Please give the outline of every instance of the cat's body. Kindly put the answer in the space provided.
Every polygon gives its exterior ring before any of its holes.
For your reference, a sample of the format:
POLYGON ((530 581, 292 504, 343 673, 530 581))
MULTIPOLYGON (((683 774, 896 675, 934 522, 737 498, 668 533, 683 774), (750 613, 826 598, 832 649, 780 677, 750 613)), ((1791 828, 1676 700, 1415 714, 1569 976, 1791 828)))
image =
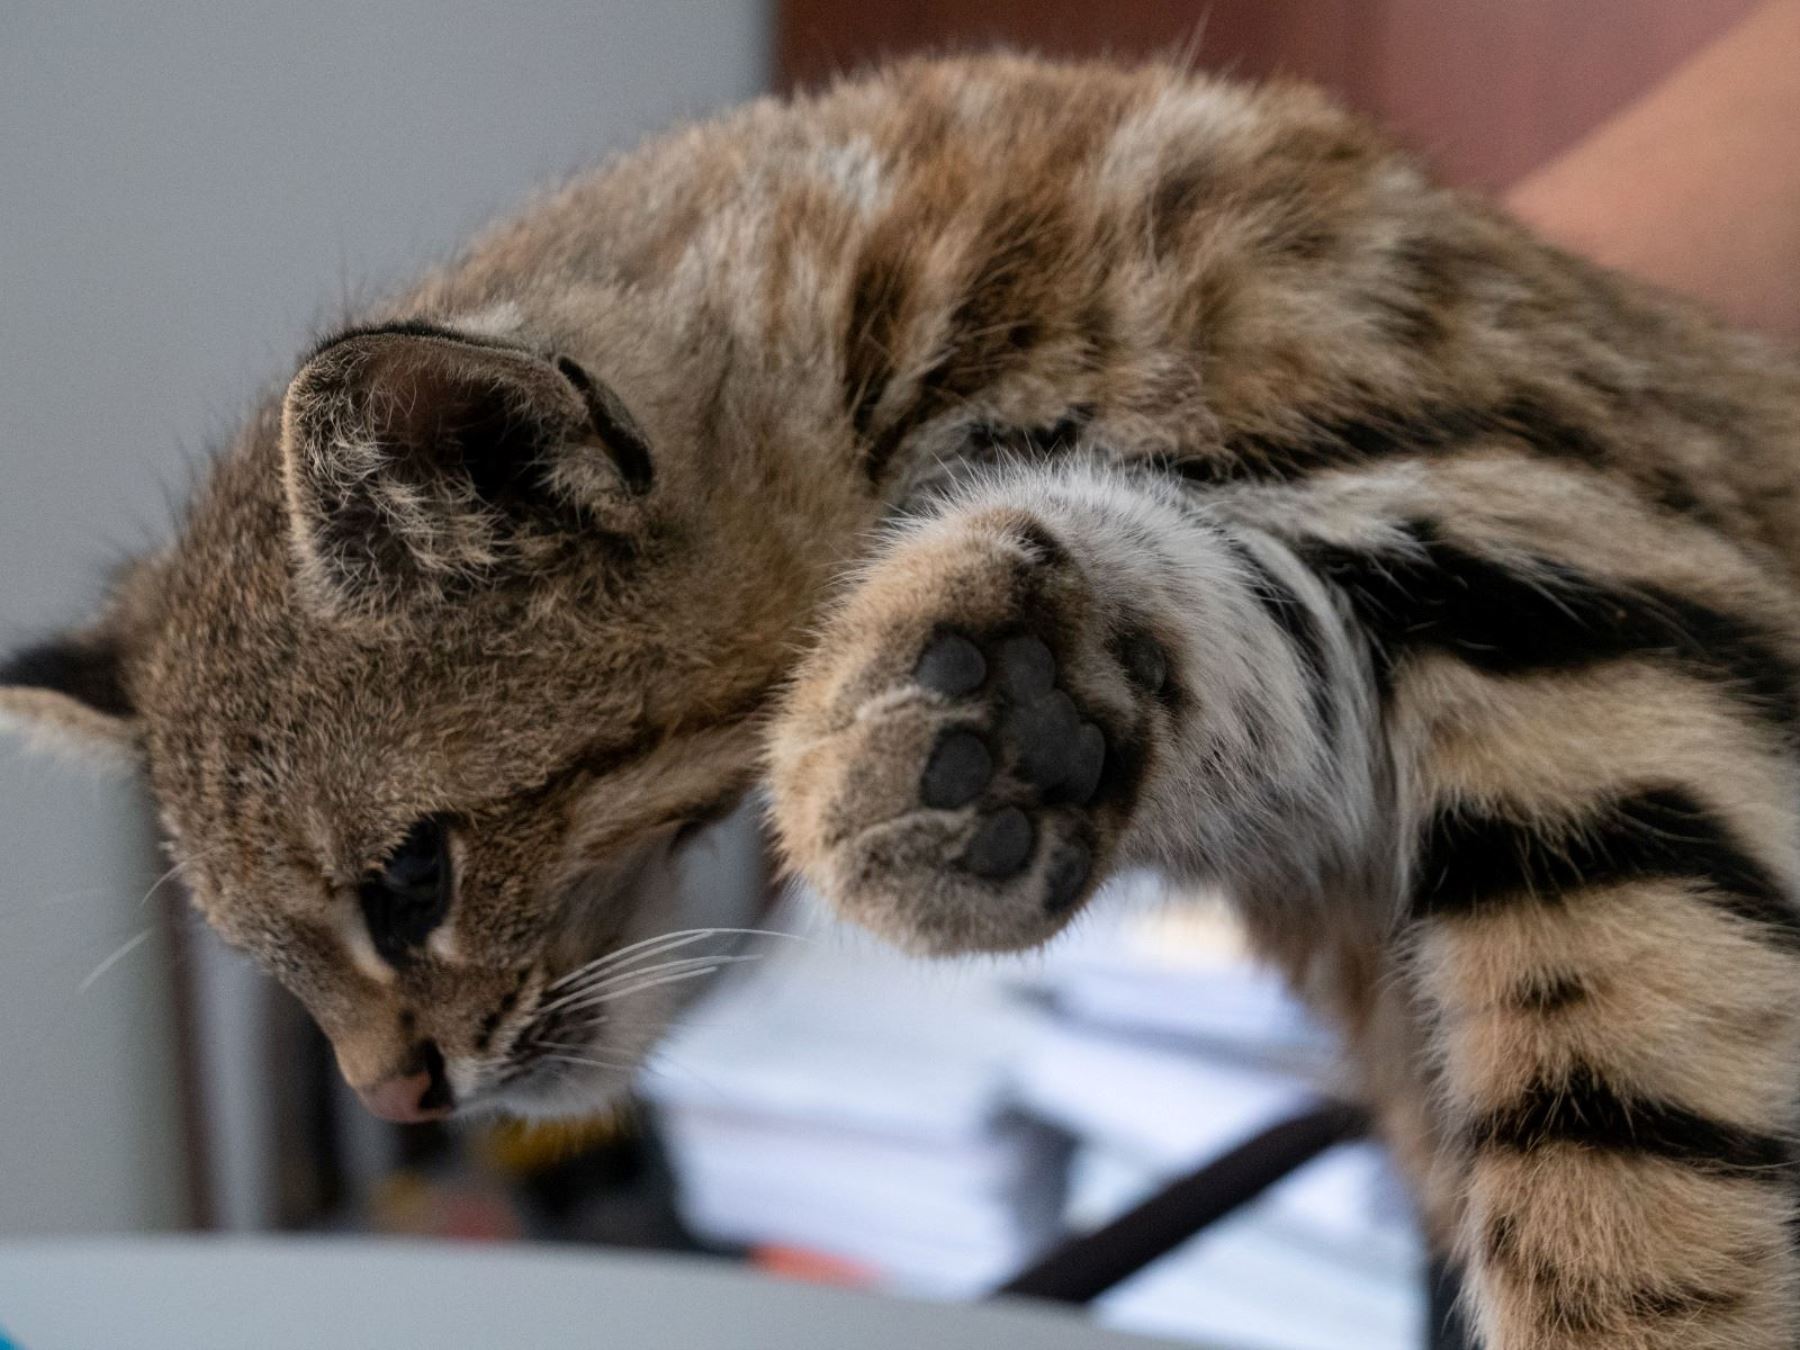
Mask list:
POLYGON ((1438 1238, 1462 1257, 1490 1346, 1789 1346, 1797 1335, 1791 1155, 1800 1077, 1800 771, 1792 738, 1800 703, 1800 369, 1761 344, 1541 246, 1482 206, 1436 187, 1359 125, 1302 91, 1249 92, 1180 74, 997 60, 907 65, 794 105, 766 102, 667 139, 549 198, 316 352, 224 457, 172 550, 135 568, 96 627, 15 662, 0 698, 15 713, 123 742, 143 755, 201 908, 305 998, 372 1102, 401 1116, 463 1101, 562 1110, 618 1081, 575 1074, 549 1048, 635 1054, 668 990, 634 989, 636 1021, 605 1021, 607 954, 659 927, 643 895, 688 820, 709 818, 766 772, 786 856, 848 915, 917 950, 1024 947, 1050 936, 1121 863, 1227 885, 1262 948, 1342 1027, 1438 1238))

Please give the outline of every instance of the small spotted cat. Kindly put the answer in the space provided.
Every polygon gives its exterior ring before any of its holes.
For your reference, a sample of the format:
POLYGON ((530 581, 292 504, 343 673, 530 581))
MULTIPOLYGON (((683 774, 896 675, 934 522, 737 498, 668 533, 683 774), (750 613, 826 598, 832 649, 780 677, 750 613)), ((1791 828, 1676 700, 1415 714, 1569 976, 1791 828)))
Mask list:
POLYGON ((558 191, 312 349, 215 464, 172 545, 129 568, 94 621, 5 665, 0 702, 16 721, 122 751, 146 771, 199 910, 306 1002, 371 1107, 398 1120, 464 1110, 573 1111, 615 1093, 681 986, 594 1001, 649 954, 684 960, 653 896, 691 834, 763 783, 784 860, 856 922, 923 954, 1029 948, 1053 936, 1124 865, 1226 888, 1261 950, 1340 1028, 1437 1243, 1466 1267, 1469 1306, 1486 1347, 1792 1347, 1798 1337, 1794 1141, 1800 1073, 1800 364, 1682 304, 1545 247, 1486 204, 1440 186, 1368 128, 1303 88, 1244 88, 1161 66, 1059 65, 999 56, 901 65, 680 131, 558 191))

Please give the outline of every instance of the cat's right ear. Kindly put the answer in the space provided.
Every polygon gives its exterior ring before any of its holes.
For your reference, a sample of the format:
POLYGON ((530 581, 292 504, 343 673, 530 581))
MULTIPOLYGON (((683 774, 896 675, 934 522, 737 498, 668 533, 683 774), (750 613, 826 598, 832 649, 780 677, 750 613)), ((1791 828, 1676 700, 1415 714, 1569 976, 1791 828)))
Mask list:
POLYGON ((134 764, 138 757, 138 719, 125 677, 123 645, 109 630, 102 628, 65 635, 27 647, 0 660, 0 725, 19 730, 47 748, 97 756, 114 763, 134 764))
POLYGON ((454 601, 482 587, 528 576, 548 561, 640 531, 655 477, 646 437, 615 395, 577 364, 415 323, 348 333, 317 350, 292 381, 282 407, 283 462, 292 540, 309 600, 342 617, 374 617, 454 601))

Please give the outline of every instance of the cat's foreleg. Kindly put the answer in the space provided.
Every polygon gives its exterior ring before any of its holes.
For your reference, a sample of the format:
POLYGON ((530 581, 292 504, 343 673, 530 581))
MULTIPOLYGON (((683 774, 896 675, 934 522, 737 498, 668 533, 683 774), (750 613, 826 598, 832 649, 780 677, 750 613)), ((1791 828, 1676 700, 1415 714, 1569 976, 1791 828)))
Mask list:
POLYGON ((790 863, 851 919, 916 951, 939 952, 1030 947, 1057 931, 1111 869, 1138 864, 1296 902, 1340 882, 1379 825, 1369 678, 1321 583, 1272 539, 1230 526, 1172 486, 1115 469, 1022 466, 969 482, 896 526, 829 617, 776 725, 769 752, 776 824, 790 863))

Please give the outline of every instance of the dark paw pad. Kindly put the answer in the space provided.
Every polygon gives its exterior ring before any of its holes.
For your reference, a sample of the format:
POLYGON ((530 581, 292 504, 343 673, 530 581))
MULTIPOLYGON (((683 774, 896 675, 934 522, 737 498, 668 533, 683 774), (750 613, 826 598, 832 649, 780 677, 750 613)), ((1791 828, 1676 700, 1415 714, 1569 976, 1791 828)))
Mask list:
POLYGON ((969 843, 963 858, 964 867, 977 875, 994 880, 1002 880, 1020 873, 1030 859, 1035 832, 1030 818, 1019 807, 1007 807, 993 814, 982 823, 969 843))
POLYGON ((1153 694, 1162 692, 1168 684, 1168 663, 1166 651, 1160 642, 1146 633, 1135 632, 1125 637, 1121 645, 1120 656, 1130 678, 1140 687, 1153 694))
POLYGON ((999 646, 997 655, 1001 684, 1009 695, 1020 702, 1029 702, 1041 698, 1054 688, 1057 672, 1056 661, 1048 645, 1035 636, 1016 636, 1004 640, 999 646))
POLYGON ((1086 805, 1092 800, 1099 786, 1105 763, 1106 745, 1104 734, 1096 724, 1084 721, 1080 726, 1069 762, 1069 771, 1059 785, 1061 793, 1070 801, 1078 805, 1086 805))
POLYGON ((1089 877, 1092 867, 1092 855, 1087 846, 1078 841, 1072 841, 1065 845, 1050 864, 1045 877, 1046 887, 1045 912, 1053 917, 1059 915, 1069 909, 1079 897, 1089 877))
POLYGON ((994 770, 992 757, 979 737, 969 731, 952 731, 940 738, 927 764, 921 783, 921 798, 925 806, 934 809, 955 809, 974 801, 988 785, 994 770))
MULTIPOLYGON (((992 883, 1030 885, 1032 895, 1019 898, 1045 918, 1059 922, 1079 904, 1095 876, 1099 821, 1088 812, 1105 809, 1101 794, 1128 791, 1129 751, 1115 744, 1080 694, 1047 636, 1015 630, 975 635, 941 628, 929 639, 915 666, 915 678, 926 688, 959 704, 946 711, 919 778, 918 800, 926 811, 968 811, 975 819, 955 865, 970 876, 992 883)), ((1165 648, 1140 629, 1112 649, 1134 686, 1159 692, 1170 680, 1165 648)))
POLYGON ((969 639, 959 634, 945 633, 934 638, 926 647, 915 668, 914 676, 920 685, 935 692, 952 697, 962 696, 979 688, 986 678, 987 664, 979 648, 969 639))
POLYGON ((1004 733, 1014 750, 1020 775, 1037 788, 1048 791, 1066 781, 1075 768, 1074 759, 1081 726, 1080 716, 1071 697, 1062 689, 1052 689, 1032 703, 1016 708, 1006 720, 1004 733))

